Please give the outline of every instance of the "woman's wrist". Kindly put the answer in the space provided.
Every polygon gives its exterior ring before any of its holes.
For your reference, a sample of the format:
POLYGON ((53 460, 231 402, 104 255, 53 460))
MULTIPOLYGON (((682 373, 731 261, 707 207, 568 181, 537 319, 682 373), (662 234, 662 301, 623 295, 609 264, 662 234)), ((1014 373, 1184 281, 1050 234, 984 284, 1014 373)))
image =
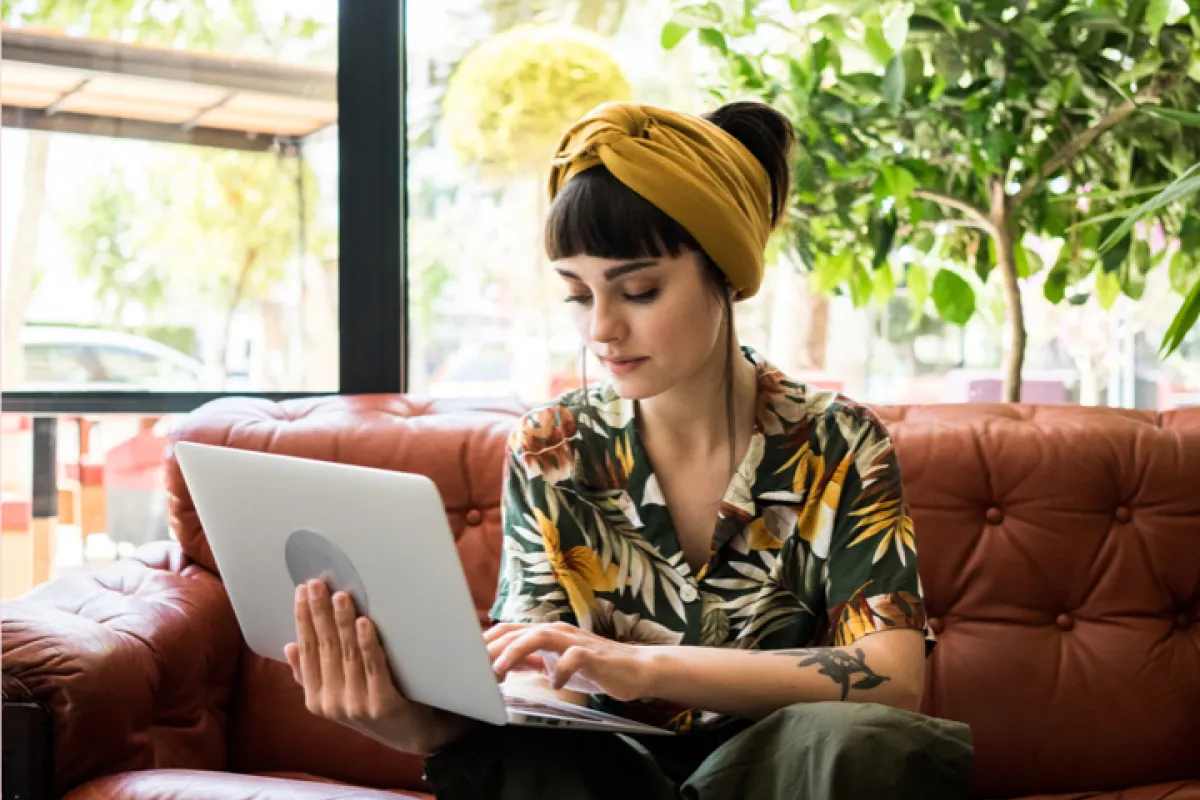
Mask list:
POLYGON ((665 687, 669 687, 675 679, 675 668, 679 653, 683 648, 678 646, 646 645, 639 647, 642 692, 640 692, 643 699, 664 699, 668 691, 665 687))

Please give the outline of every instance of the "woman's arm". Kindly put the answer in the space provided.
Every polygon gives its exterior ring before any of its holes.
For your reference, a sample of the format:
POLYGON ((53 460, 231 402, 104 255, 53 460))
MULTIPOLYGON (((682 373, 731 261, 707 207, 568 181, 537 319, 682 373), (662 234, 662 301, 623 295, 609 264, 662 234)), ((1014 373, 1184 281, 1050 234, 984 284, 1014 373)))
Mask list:
POLYGON ((513 670, 527 669, 529 655, 543 649, 561 654, 551 685, 558 689, 579 671, 616 700, 661 699, 687 706, 757 719, 794 703, 825 701, 873 702, 909 710, 919 709, 924 679, 924 643, 920 630, 898 630, 873 633, 845 647, 819 647, 794 650, 755 651, 683 646, 648 646, 614 642, 565 624, 498 625, 485 635, 497 676, 506 676, 513 670))
POLYGON ((923 691, 925 650, 922 632, 915 630, 896 630, 871 634, 849 646, 756 651, 695 647, 670 647, 648 648, 647 695, 685 705, 754 719, 795 703, 825 701, 872 702, 918 712, 923 691))

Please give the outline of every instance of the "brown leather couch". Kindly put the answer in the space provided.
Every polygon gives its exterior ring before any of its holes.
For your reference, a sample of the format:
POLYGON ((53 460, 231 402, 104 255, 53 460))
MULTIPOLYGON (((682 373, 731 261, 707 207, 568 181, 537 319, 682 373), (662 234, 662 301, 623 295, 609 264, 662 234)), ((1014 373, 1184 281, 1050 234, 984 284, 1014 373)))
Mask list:
MULTIPOLYGON (((974 795, 1195 800, 1200 797, 1200 408, 1166 414, 1072 407, 960 406, 879 408, 896 439, 918 531, 920 564, 932 625, 941 638, 927 671, 925 711, 971 724, 977 746, 974 795)), ((159 543, 102 572, 56 580, 3 607, 4 683, 43 705, 53 722, 53 785, 72 799, 326 798, 424 796, 419 762, 308 714, 287 668, 246 650, 180 473, 170 465, 171 521, 180 543, 159 543)), ((482 624, 494 592, 500 558, 500 468, 505 437, 518 409, 380 396, 287 401, 222 399, 188 416, 177 435, 183 439, 429 474, 443 493, 482 624)))

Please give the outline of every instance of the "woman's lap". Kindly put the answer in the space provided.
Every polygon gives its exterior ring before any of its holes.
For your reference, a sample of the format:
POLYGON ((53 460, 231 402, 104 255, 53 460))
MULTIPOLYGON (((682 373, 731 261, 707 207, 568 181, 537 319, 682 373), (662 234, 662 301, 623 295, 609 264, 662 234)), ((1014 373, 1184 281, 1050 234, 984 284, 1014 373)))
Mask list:
POLYGON ((427 769, 439 798, 462 800, 637 798, 649 800, 726 800, 732 798, 810 800, 858 797, 947 799, 965 796, 972 758, 969 729, 964 725, 873 704, 813 703, 790 706, 754 724, 725 731, 700 732, 671 739, 513 727, 487 728, 427 760, 427 769))

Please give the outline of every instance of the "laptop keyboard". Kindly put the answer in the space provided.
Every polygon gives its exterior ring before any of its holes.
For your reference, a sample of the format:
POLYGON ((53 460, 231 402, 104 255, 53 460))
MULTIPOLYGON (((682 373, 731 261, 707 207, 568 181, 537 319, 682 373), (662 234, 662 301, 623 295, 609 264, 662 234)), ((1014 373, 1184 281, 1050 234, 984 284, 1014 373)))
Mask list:
POLYGON ((612 715, 567 703, 505 693, 504 700, 506 708, 513 711, 541 715, 551 715, 556 717, 611 724, 619 724, 624 722, 612 715))

